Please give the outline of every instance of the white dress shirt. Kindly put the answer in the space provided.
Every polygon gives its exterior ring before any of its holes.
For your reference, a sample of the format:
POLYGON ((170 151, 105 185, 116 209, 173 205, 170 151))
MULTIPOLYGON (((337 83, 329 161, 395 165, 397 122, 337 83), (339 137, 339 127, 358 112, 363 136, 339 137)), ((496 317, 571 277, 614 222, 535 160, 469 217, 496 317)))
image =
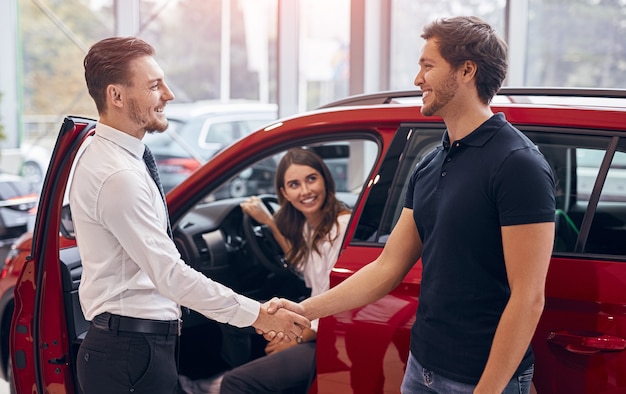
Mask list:
POLYGON ((177 249, 167 233, 166 211, 158 188, 150 176, 142 158, 145 147, 141 140, 98 122, 95 134, 76 164, 69 193, 70 203, 83 270, 79 291, 81 306, 87 320, 91 320, 97 315, 104 312, 139 318, 159 320, 175 320, 181 316, 179 305, 187 306, 214 320, 240 327, 250 326, 257 319, 260 308, 259 302, 237 294, 229 288, 209 279, 183 262, 177 249))
MULTIPOLYGON (((338 223, 332 227, 326 239, 318 244, 319 254, 311 251, 303 267, 302 273, 304 277, 306 286, 311 288, 311 297, 315 296, 329 290, 329 275, 337 260, 339 252, 351 215, 349 214, 338 215, 338 223)), ((317 331, 319 323, 318 319, 311 321, 311 329, 317 331)), ((304 236, 306 240, 312 236, 311 232, 305 225, 304 236)))

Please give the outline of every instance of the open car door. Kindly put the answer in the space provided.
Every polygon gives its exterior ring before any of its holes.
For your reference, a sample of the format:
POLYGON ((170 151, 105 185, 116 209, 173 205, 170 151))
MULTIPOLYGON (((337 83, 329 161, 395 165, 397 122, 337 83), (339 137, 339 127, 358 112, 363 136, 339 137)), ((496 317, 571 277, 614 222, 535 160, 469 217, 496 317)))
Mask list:
MULTIPOLYGON (((82 143, 94 129, 96 121, 84 118, 69 117, 64 120, 56 142, 41 193, 33 236, 31 257, 24 267, 15 289, 15 306, 10 335, 11 358, 13 378, 16 392, 74 393, 76 385, 70 366, 71 349, 76 331, 72 324, 68 324, 64 303, 72 302, 72 294, 64 294, 62 281, 73 279, 65 275, 66 271, 59 268, 62 263, 60 251, 60 229, 65 191, 70 177, 73 162, 82 143)), ((77 248, 71 248, 78 256, 77 248)), ((78 303, 74 307, 79 308, 78 303)))

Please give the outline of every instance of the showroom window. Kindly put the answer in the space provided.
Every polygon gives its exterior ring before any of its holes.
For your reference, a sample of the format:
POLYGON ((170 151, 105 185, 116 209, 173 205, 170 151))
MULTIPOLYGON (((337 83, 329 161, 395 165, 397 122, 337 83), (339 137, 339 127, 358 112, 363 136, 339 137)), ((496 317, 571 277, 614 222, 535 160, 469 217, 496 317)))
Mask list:
POLYGON ((505 12, 506 0, 487 1, 481 0, 467 0, 462 2, 454 1, 426 0, 421 1, 407 0, 392 0, 390 76, 390 89, 414 89, 413 82, 418 69, 418 60, 424 41, 420 36, 425 25, 437 18, 459 15, 473 15, 481 17, 491 24, 501 37, 505 38, 505 12))

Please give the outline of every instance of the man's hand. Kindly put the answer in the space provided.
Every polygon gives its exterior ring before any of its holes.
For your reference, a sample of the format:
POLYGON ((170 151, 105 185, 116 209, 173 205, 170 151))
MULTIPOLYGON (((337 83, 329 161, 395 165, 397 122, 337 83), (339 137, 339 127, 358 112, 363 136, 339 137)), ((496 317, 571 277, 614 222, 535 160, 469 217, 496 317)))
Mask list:
MULTIPOLYGON (((282 342, 289 342, 302 335, 303 328, 310 328, 310 321, 306 318, 282 305, 288 305, 283 300, 273 299, 270 301, 261 305, 261 309, 258 318, 252 325, 258 334, 263 334, 266 339, 275 343, 282 342)), ((297 304, 287 301, 288 303, 300 306, 297 304)))
MULTIPOLYGON (((283 308, 292 311, 299 315, 304 316, 304 310, 301 305, 292 301, 286 299, 274 297, 270 300, 266 302, 263 306, 266 307, 267 312, 271 315, 275 314, 279 309, 283 308)), ((256 333, 263 336, 266 340, 274 344, 285 342, 289 342, 284 340, 284 333, 280 332, 272 331, 264 331, 256 328, 256 333)), ((310 327, 310 321, 309 324, 306 328, 310 327)))
POLYGON ((287 309, 300 315, 304 316, 304 308, 299 304, 295 302, 282 298, 277 298, 275 297, 265 303, 267 307, 268 313, 272 314, 276 312, 278 309, 283 308, 287 309))

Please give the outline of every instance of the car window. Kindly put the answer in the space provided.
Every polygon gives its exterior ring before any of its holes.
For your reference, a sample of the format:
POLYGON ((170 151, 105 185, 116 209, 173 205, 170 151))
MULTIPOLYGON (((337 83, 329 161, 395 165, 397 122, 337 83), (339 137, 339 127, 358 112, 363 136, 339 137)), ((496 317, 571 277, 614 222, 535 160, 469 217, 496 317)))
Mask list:
POLYGON ((143 141, 150 149, 157 160, 161 157, 180 157, 184 158, 197 156, 197 154, 193 147, 198 144, 190 145, 187 139, 183 138, 180 131, 183 129, 186 124, 185 122, 177 119, 168 119, 168 127, 166 131, 161 133, 146 133, 144 136, 143 141))
MULTIPOLYGON (((599 169, 604 158, 607 153, 605 150, 595 149, 577 148, 576 153, 578 186, 577 194, 579 199, 589 198, 593 186, 598 176, 599 169)), ((626 194, 626 153, 618 151, 616 151, 611 161, 609 171, 607 175, 605 183, 600 196, 600 201, 623 201, 626 194)))
MULTIPOLYGON (((554 254, 581 254, 600 257, 610 255, 612 259, 626 259, 626 161, 626 142, 621 139, 615 144, 616 138, 598 135, 596 131, 583 135, 556 129, 538 131, 521 130, 535 142, 551 166, 556 183, 555 239, 554 254), (611 164, 603 169, 602 164, 605 157, 611 164), (595 200, 593 192, 598 191, 595 200)), ((439 144, 443 132, 441 128, 422 125, 406 125, 399 129, 377 176, 379 180, 372 187, 357 226, 353 242, 367 242, 384 243, 398 219, 403 206, 408 180, 413 169, 426 154, 439 144)))
POLYGON ((253 132, 270 123, 276 117, 271 113, 250 114, 247 113, 243 114, 234 114, 226 119, 224 117, 200 116, 193 117, 187 120, 185 124, 175 130, 185 146, 178 144, 172 144, 170 151, 170 155, 181 157, 189 157, 189 147, 194 150, 192 155, 202 158, 203 161, 207 161, 217 153, 237 140, 253 132))
MULTIPOLYGON (((377 144, 368 140, 348 140, 309 144, 303 147, 313 150, 323 158, 334 178, 338 198, 350 206, 354 205, 375 162, 378 152, 377 144)), ((263 194, 276 194, 274 186, 274 179, 277 166, 285 151, 282 151, 273 155, 263 158, 232 177, 209 196, 208 200, 218 200, 237 197, 245 197, 263 194)))
POLYGON ((240 123, 242 130, 246 135, 249 134, 254 131, 258 130, 270 124, 274 119, 271 119, 271 121, 268 117, 267 119, 256 119, 241 121, 240 123))
POLYGON ((626 166, 626 147, 623 140, 612 137, 571 134, 563 132, 554 132, 538 133, 530 132, 526 134, 536 142, 552 167, 556 186, 555 236, 554 253, 558 254, 611 255, 613 259, 623 259, 626 254, 626 226, 626 166), (603 166, 603 162, 606 158, 608 166, 603 166))
MULTIPOLYGON (((253 132, 270 123, 271 116, 264 114, 258 114, 258 118, 245 120, 228 120, 211 122, 203 138, 201 135, 200 147, 208 151, 215 152, 220 150, 231 144, 237 140, 253 132)), ((252 115, 234 115, 238 118, 250 117, 252 115)))
POLYGON ((225 122, 220 122, 212 123, 208 129, 203 142, 200 148, 215 150, 217 146, 219 148, 227 146, 236 140, 241 137, 240 126, 241 122, 233 121, 227 121, 225 122))
POLYGON ((364 208, 359 220, 356 232, 353 238, 353 242, 364 242, 385 243, 388 236, 399 218, 404 205, 404 199, 408 185, 408 181, 413 168, 430 152, 437 146, 441 144, 441 138, 444 130, 441 124, 412 125, 408 124, 399 128, 378 173, 376 174, 364 208))
MULTIPOLYGON (((187 120, 185 124, 180 127, 175 131, 185 145, 194 149, 198 149, 199 141, 200 136, 206 120, 204 117, 195 117, 187 120)), ((170 151, 173 156, 186 157, 190 156, 189 152, 186 151, 185 147, 178 144, 173 144, 170 151)))

